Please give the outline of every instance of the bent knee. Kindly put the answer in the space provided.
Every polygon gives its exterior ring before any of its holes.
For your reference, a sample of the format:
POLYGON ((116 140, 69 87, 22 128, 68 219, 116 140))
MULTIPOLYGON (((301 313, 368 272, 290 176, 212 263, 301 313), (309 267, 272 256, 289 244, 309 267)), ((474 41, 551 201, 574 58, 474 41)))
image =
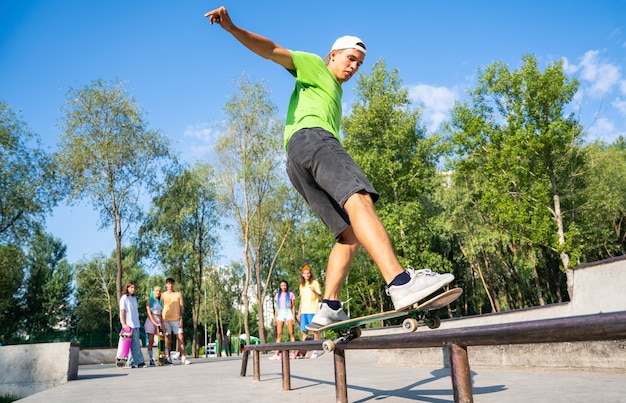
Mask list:
POLYGON ((341 233, 337 239, 337 242, 343 245, 349 246, 354 245, 358 245, 359 242, 354 233, 352 226, 350 225, 341 233))
POLYGON ((374 201, 371 196, 366 190, 361 190, 351 195, 345 202, 344 205, 344 209, 348 210, 350 208, 354 205, 367 205, 372 206, 374 205, 374 201))

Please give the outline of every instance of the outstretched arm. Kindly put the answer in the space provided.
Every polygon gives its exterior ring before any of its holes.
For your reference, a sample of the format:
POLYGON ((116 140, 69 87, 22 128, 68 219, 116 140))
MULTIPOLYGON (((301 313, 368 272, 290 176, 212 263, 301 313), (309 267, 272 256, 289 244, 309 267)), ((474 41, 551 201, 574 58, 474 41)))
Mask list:
POLYGON ((205 14, 211 24, 216 23, 232 35, 245 46, 252 51, 262 57, 273 61, 289 70, 295 70, 292 57, 290 51, 278 45, 271 40, 267 38, 253 33, 238 27, 234 25, 225 7, 223 6, 205 14))

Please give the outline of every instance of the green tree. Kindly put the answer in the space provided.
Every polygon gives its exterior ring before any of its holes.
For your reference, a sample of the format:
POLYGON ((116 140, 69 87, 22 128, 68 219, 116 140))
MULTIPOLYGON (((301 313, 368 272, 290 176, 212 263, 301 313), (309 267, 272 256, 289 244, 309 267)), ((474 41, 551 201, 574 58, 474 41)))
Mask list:
POLYGON ((431 224, 438 234, 441 240, 448 243, 449 260, 461 268, 456 271, 457 282, 461 282, 464 289, 463 297, 466 301, 466 314, 501 311, 501 307, 498 293, 502 286, 501 282, 506 276, 499 272, 502 253, 510 241, 508 236, 495 225, 493 216, 488 209, 483 209, 478 200, 480 192, 475 177, 445 172, 439 175, 440 185, 432 195, 432 200, 442 211, 431 220, 431 224), (463 259, 459 261, 454 258, 455 252, 462 255, 463 259))
POLYGON ((22 249, 15 244, 3 245, 0 244, 0 275, 0 321, 3 325, 0 331, 0 342, 5 345, 11 342, 20 328, 20 317, 19 304, 20 300, 18 293, 23 281, 26 268, 26 257, 22 249))
MULTIPOLYGON (((273 221, 282 219, 283 202, 278 198, 280 187, 286 186, 284 170, 279 170, 282 153, 282 123, 276 117, 277 109, 269 100, 269 92, 261 82, 251 82, 242 76, 238 84, 238 91, 232 95, 225 107, 228 120, 226 129, 216 143, 215 149, 217 153, 222 185, 221 191, 227 206, 228 211, 235 220, 243 247, 245 274, 243 297, 245 325, 245 333, 250 335, 248 320, 250 303, 249 299, 252 294, 261 305, 267 296, 269 280, 277 258, 289 232, 277 233, 273 221)), ((263 309, 259 309, 258 319, 260 341, 265 343, 264 314, 263 309)))
POLYGON ((17 115, 8 104, 0 102, 0 243, 27 241, 37 230, 42 228, 45 216, 55 205, 60 194, 59 188, 55 182, 50 158, 40 147, 39 138, 31 132, 24 122, 17 115))
MULTIPOLYGON (((239 265, 233 265, 233 267, 217 267, 215 266, 208 268, 205 274, 205 290, 207 297, 203 302, 201 309, 201 321, 205 323, 209 327, 208 331, 210 334, 223 335, 230 329, 232 334, 241 334, 243 329, 243 324, 240 317, 241 297, 241 293, 242 289, 241 285, 242 271, 239 265)), ((221 347, 217 353, 219 357, 221 353, 221 347)))
POLYGON ((72 281, 72 272, 70 264, 66 260, 66 246, 59 240, 47 234, 37 233, 31 242, 27 256, 27 264, 28 274, 25 282, 22 303, 22 312, 24 319, 24 331, 31 335, 31 340, 48 337, 54 335, 60 331, 68 330, 71 320, 72 307, 71 302, 73 294, 72 281))
MULTIPOLYGON (((135 244, 131 244, 122 248, 122 260, 124 271, 123 284, 133 281, 136 285, 136 290, 135 295, 138 302, 140 323, 143 324, 147 316, 147 312, 145 306, 146 301, 149 297, 150 289, 153 285, 159 285, 159 283, 153 284, 148 281, 150 277, 144 265, 142 260, 145 256, 144 251, 135 244)), ((118 306, 114 320, 115 330, 121 330, 121 323, 119 317, 119 299, 116 300, 118 306)), ((114 250, 109 258, 110 264, 114 264, 117 259, 117 252, 114 250)), ((160 283, 164 287, 164 283, 160 283)))
POLYGON ((115 285, 116 269, 115 260, 107 259, 104 255, 100 254, 91 259, 78 262, 75 266, 76 296, 76 306, 73 312, 78 325, 78 341, 87 346, 106 346, 113 347, 117 340, 115 336, 117 328, 113 319, 118 316, 118 301, 116 301, 116 292, 115 285), (94 336, 107 335, 106 340, 94 340, 94 336))
POLYGON ((530 270, 536 270, 538 266, 550 266, 555 257, 567 276, 568 292, 572 293, 571 262, 578 261, 582 247, 575 217, 584 203, 580 199, 580 190, 585 188, 583 173, 586 168, 586 158, 580 147, 583 137, 582 129, 572 114, 565 113, 578 88, 578 81, 567 77, 564 73, 561 61, 551 63, 543 72, 539 71, 537 60, 531 55, 525 55, 520 70, 512 71, 501 62, 496 62, 479 72, 478 85, 471 93, 471 101, 456 104, 453 110, 450 129, 452 142, 458 157, 454 164, 456 180, 477 185, 472 190, 482 211, 489 216, 489 224, 498 232, 503 230, 510 241, 506 246, 511 252, 511 257, 498 252, 498 259, 490 261, 499 278, 513 270, 513 280, 524 277, 517 259, 530 263, 530 270))
POLYGON ((624 147, 624 138, 620 137, 612 145, 596 142, 585 147, 589 156, 589 170, 586 175, 588 183, 585 199, 588 207, 581 211, 578 221, 580 233, 585 247, 582 253, 582 259, 586 262, 604 259, 626 254, 626 190, 626 147, 624 147))
MULTIPOLYGON (((431 236, 428 224, 429 214, 427 197, 432 191, 432 178, 436 171, 436 162, 440 155, 437 137, 426 137, 426 131, 421 121, 421 110, 413 107, 396 69, 388 71, 385 62, 380 60, 373 65, 370 74, 359 74, 355 91, 358 97, 351 110, 351 114, 343 119, 344 145, 366 174, 381 196, 376 205, 377 211, 388 232, 402 264, 436 268, 441 267, 442 257, 430 252, 431 236)), ((368 290, 355 290, 351 296, 364 292, 376 300, 376 304, 363 300, 364 306, 371 306, 374 312, 387 309, 383 295, 384 282, 366 275, 367 280, 354 285, 368 290)), ((361 264, 372 267, 371 261, 362 260, 361 264)))
POLYGON ((60 138, 59 151, 56 156, 61 171, 71 190, 69 201, 89 197, 94 208, 100 211, 101 227, 111 226, 116 244, 117 271, 116 276, 116 291, 119 300, 121 296, 123 271, 122 260, 122 240, 130 225, 141 221, 140 196, 155 185, 158 180, 159 163, 169 157, 169 142, 160 132, 148 129, 144 114, 131 96, 125 92, 120 82, 109 83, 99 80, 79 88, 70 89, 67 96, 68 100, 64 108, 63 131, 60 138))
POLYGON ((155 250, 155 255, 164 267, 168 268, 169 273, 183 285, 185 297, 192 302, 188 305, 192 314, 193 334, 192 349, 195 357, 199 347, 198 328, 200 309, 204 295, 203 285, 206 271, 211 268, 219 250, 220 241, 217 235, 221 214, 218 202, 214 174, 212 168, 207 164, 197 163, 191 168, 167 174, 163 191, 153 199, 153 205, 144 224, 140 230, 140 236, 145 249, 148 244, 155 250))

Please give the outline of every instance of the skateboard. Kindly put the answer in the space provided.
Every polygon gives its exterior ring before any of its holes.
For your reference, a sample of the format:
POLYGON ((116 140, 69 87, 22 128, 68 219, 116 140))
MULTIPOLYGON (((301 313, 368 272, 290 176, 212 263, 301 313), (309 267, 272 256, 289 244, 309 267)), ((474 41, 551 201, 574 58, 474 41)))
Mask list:
POLYGON ((120 337, 118 341, 118 347, 116 355, 116 364, 117 368, 123 368, 128 360, 132 338, 132 328, 130 332, 125 332, 123 328, 120 333, 120 337))
POLYGON ((157 337, 158 359, 158 366, 162 366, 164 365, 166 360, 165 351, 165 343, 163 330, 162 326, 159 326, 158 329, 157 337))
POLYGON ((423 302, 415 304, 403 310, 394 310, 346 320, 325 326, 316 326, 313 324, 307 325, 307 329, 313 331, 324 331, 333 330, 340 334, 338 338, 325 340, 322 345, 325 352, 332 352, 336 344, 353 340, 361 335, 361 325, 373 322, 406 316, 411 316, 404 320, 402 326, 405 331, 410 332, 416 331, 419 326, 427 326, 431 329, 435 329, 439 327, 441 323, 439 317, 430 313, 446 306, 458 299, 463 292, 463 288, 453 288, 423 302))

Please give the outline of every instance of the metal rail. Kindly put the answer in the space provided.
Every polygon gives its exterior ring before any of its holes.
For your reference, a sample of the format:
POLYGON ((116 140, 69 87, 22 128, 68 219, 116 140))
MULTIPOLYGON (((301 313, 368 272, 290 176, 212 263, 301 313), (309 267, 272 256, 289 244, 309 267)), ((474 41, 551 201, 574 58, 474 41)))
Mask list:
MULTIPOLYGON (((446 347, 448 352, 454 398, 455 402, 469 403, 473 402, 469 363, 467 351, 468 346, 548 343, 586 341, 598 341, 626 339, 626 311, 560 318, 461 328, 443 329, 420 332, 366 337, 361 337, 346 343, 337 344, 334 353, 335 385, 337 402, 348 403, 346 372, 345 349, 384 349, 407 348, 446 347)), ((322 341, 304 341, 300 342, 246 345, 243 356, 241 376, 245 376, 249 351, 253 351, 254 371, 254 380, 260 380, 259 351, 282 350, 283 390, 290 390, 289 350, 312 350, 321 348, 322 341)))

